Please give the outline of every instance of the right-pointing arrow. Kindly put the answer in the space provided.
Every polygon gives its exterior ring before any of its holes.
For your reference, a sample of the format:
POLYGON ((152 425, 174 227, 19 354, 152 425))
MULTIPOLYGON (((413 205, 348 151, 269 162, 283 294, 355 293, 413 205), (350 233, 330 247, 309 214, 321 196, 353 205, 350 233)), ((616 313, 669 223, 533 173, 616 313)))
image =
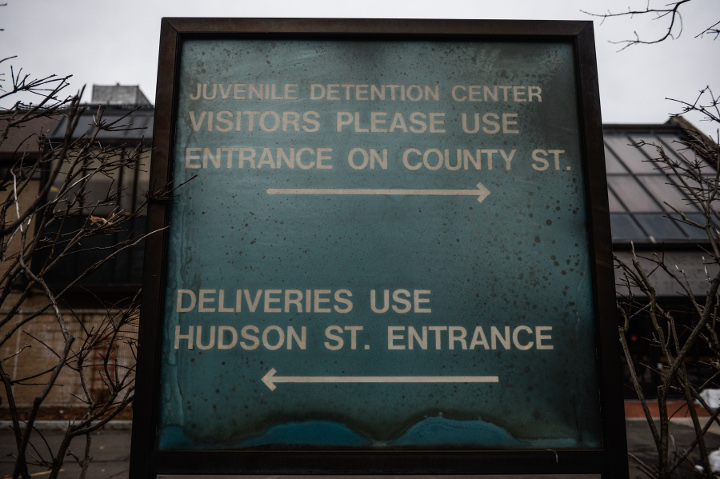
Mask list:
POLYGON ((393 195, 416 196, 477 196, 480 203, 491 193, 483 184, 479 182, 476 190, 455 190, 433 189, 363 189, 341 188, 269 188, 266 190, 267 194, 276 195, 393 195))

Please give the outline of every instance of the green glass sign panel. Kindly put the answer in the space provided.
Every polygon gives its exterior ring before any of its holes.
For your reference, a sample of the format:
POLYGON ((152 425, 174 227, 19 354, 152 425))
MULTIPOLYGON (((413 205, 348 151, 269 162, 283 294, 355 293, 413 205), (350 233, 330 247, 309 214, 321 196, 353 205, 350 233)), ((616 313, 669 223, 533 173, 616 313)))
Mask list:
POLYGON ((159 450, 275 448, 411 449, 600 448, 602 441, 597 372, 592 267, 574 49, 572 42, 278 39, 187 39, 180 45, 172 176, 179 188, 171 209, 161 359, 159 450))

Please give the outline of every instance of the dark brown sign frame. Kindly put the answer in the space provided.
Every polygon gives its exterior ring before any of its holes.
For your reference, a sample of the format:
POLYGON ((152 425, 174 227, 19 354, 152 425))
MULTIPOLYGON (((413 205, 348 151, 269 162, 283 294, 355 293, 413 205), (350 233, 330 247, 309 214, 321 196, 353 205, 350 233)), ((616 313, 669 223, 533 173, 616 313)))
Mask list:
POLYGON ((628 474, 625 428, 619 370, 619 353, 615 312, 615 297, 599 96, 592 22, 568 21, 289 19, 249 19, 171 18, 162 20, 151 177, 151 200, 148 212, 148 231, 161 231, 149 237, 146 243, 144 279, 130 474, 131 479, 155 477, 159 474, 558 474, 601 473, 603 478, 627 478, 628 474), (582 148, 587 167, 585 191, 587 196, 597 321, 596 336, 603 440, 600 448, 591 450, 406 450, 260 450, 160 451, 157 446, 161 337, 167 262, 169 210, 172 198, 163 187, 172 183, 172 151, 175 132, 179 54, 183 40, 191 38, 284 38, 428 40, 439 39, 497 41, 571 41, 575 51, 582 148))

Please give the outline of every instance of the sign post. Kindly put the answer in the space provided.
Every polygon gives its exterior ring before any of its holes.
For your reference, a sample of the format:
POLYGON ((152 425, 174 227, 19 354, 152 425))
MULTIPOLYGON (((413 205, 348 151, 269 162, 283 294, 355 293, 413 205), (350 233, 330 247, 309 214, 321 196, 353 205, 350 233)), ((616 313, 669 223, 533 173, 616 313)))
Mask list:
POLYGON ((162 32, 151 187, 175 187, 150 205, 148 229, 161 231, 147 245, 131 475, 136 478, 165 474, 440 473, 601 473, 608 477, 628 477, 617 363, 606 188, 591 22, 165 19, 162 32))

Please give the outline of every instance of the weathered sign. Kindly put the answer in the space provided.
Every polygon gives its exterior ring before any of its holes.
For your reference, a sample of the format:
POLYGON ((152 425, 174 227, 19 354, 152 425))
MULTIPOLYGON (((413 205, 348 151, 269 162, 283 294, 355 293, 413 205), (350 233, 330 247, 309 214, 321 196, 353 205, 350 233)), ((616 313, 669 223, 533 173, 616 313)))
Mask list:
MULTIPOLYGON (((587 59, 580 63, 577 37, 487 36, 478 23, 409 23, 402 28, 428 31, 411 37, 307 34, 308 21, 294 34, 264 33, 267 21, 248 22, 221 36, 184 25, 193 35, 173 37, 172 76, 161 68, 160 89, 171 83, 172 109, 163 110, 159 91, 157 122, 168 123, 168 137, 155 140, 168 162, 154 172, 156 183, 168 177, 177 188, 172 205, 162 204, 160 220, 169 224, 162 257, 161 275, 152 287, 160 298, 153 356, 155 448, 159 457, 179 451, 354 451, 379 456, 392 451, 585 450, 606 454, 602 368, 598 358, 600 309, 597 273, 605 223, 599 212, 608 199, 594 196, 605 184, 600 153, 589 153, 589 124, 599 127, 582 92, 587 59)), ((243 472, 279 470, 263 465, 239 467, 243 472)), ((384 472, 408 469, 393 465, 384 472)))

